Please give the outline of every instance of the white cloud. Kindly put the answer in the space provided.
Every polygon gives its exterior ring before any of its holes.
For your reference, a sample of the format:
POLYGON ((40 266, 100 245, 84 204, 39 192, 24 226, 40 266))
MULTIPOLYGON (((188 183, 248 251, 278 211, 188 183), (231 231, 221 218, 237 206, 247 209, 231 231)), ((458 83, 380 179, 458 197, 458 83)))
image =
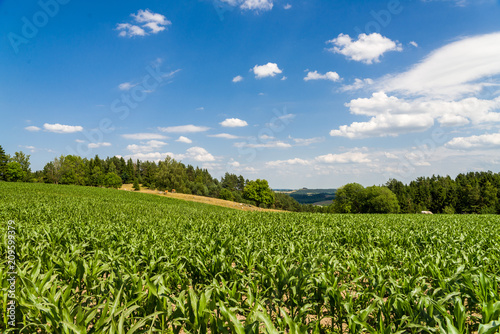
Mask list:
POLYGON ((145 36, 151 34, 155 34, 160 32, 166 29, 166 27, 172 24, 164 15, 152 12, 148 9, 144 10, 140 10, 135 14, 131 14, 134 24, 128 23, 123 23, 117 24, 116 30, 120 31, 119 36, 124 37, 145 36))
POLYGON ((184 136, 180 136, 176 141, 176 142, 180 142, 190 144, 192 143, 192 140, 184 136))
POLYGON ((500 147, 500 132, 495 134, 488 134, 478 135, 467 137, 457 137, 453 139, 444 145, 447 147, 453 149, 471 149, 500 147))
POLYGON ((157 128, 161 131, 169 133, 191 133, 204 132, 209 130, 210 128, 205 126, 185 125, 183 126, 162 127, 157 128))
POLYGON ((198 147, 192 147, 188 149, 186 153, 186 157, 196 161, 202 162, 206 162, 215 161, 215 157, 206 150, 204 148, 198 147))
POLYGON ((219 133, 221 134, 209 135, 207 136, 210 137, 219 138, 228 139, 237 139, 241 137, 225 133, 219 133))
POLYGON ((229 118, 220 123, 221 126, 226 127, 243 127, 248 126, 248 123, 245 121, 240 119, 234 118, 229 118))
POLYGON ((273 0, 244 0, 242 4, 240 6, 241 9, 250 10, 264 10, 262 11, 271 10, 273 7, 273 0))
POLYGON ((431 100, 423 99, 407 100, 398 98, 394 96, 389 96, 382 92, 374 93, 370 98, 361 98, 353 100, 347 104, 352 114, 372 117, 368 122, 355 122, 350 125, 344 125, 330 132, 330 136, 340 136, 352 138, 395 136, 406 133, 424 131, 433 126, 436 120, 442 126, 458 126, 470 123, 474 125, 495 122, 500 122, 500 113, 494 111, 500 109, 500 97, 494 100, 482 100, 475 98, 468 98, 456 101, 431 100))
POLYGON ((116 30, 120 31, 119 34, 120 37, 128 37, 141 36, 145 36, 146 34, 145 30, 138 26, 127 23, 119 23, 121 24, 117 24, 117 26, 116 30))
POLYGON ((500 75, 500 32, 491 34, 469 37, 453 42, 434 51, 407 72, 383 78, 379 84, 379 89, 389 92, 397 92, 420 96, 432 96, 451 99, 467 94, 477 93, 489 85, 499 83, 480 82, 481 79, 500 75))
POLYGON ((239 75, 235 77, 232 79, 232 82, 235 83, 243 81, 243 77, 239 75))
POLYGON ((124 82, 119 85, 119 89, 122 90, 129 90, 137 85, 138 84, 133 84, 129 82, 124 82))
POLYGON ((288 143, 281 141, 268 141, 270 142, 262 143, 247 143, 243 142, 235 143, 234 146, 240 148, 244 147, 253 148, 288 148, 292 147, 292 145, 288 143))
POLYGON ((400 43, 395 42, 386 37, 383 36, 378 33, 374 33, 367 35, 363 33, 359 35, 357 41, 353 41, 349 35, 341 34, 336 38, 326 42, 334 45, 334 47, 328 50, 334 53, 341 54, 352 60, 363 62, 366 64, 371 64, 375 62, 380 62, 379 58, 385 53, 391 51, 402 51, 402 47, 400 43))
POLYGON ((35 153, 37 150, 37 148, 33 146, 29 145, 28 146, 20 145, 19 146, 19 147, 27 149, 32 153, 35 153))
POLYGON ((75 142, 80 143, 85 143, 85 140, 77 139, 76 138, 75 142))
POLYGON ((316 157, 315 160, 318 162, 331 164, 336 163, 342 163, 340 164, 349 163, 367 163, 371 162, 366 153, 358 152, 346 152, 339 154, 329 154, 316 157))
POLYGON ((353 84, 349 85, 344 85, 339 89, 342 91, 349 91, 358 90, 363 88, 374 84, 374 82, 373 80, 369 78, 363 79, 355 78, 355 80, 353 84))
POLYGON ((112 146, 112 144, 108 142, 101 142, 99 143, 89 143, 88 146, 90 148, 94 148, 92 149, 103 147, 107 147, 112 146))
POLYGON ((275 137, 264 134, 262 135, 261 136, 260 134, 259 139, 264 140, 270 140, 275 139, 275 137))
POLYGON ((140 143, 143 145, 132 144, 127 146, 127 150, 131 151, 136 154, 139 153, 151 152, 160 148, 168 144, 162 141, 155 140, 151 140, 145 143, 140 143))
POLYGON ((282 73, 282 71, 278 66, 276 63, 272 63, 270 62, 265 65, 255 65, 253 69, 251 70, 254 72, 255 76, 257 79, 261 79, 267 77, 273 77, 277 75, 282 73))
POLYGON ((327 80, 335 82, 342 80, 338 74, 339 73, 329 71, 325 74, 321 74, 316 71, 312 72, 308 72, 308 73, 306 77, 304 77, 304 81, 317 80, 327 80))
POLYGON ((144 161, 153 161, 157 162, 164 159, 169 156, 174 159, 177 160, 181 160, 185 157, 184 156, 183 154, 176 154, 169 152, 164 153, 158 152, 152 152, 148 153, 137 153, 125 156, 124 159, 128 160, 129 159, 144 161))
POLYGON ((289 77, 283 76, 281 79, 281 81, 286 81, 288 78, 289 77))
POLYGON ((240 167, 241 164, 237 161, 231 160, 232 161, 228 162, 228 165, 234 168, 240 167))
POLYGON ((42 126, 45 130, 45 131, 57 133, 65 133, 63 134, 70 133, 80 132, 84 131, 82 126, 77 126, 63 125, 58 123, 52 124, 46 123, 42 126))
POLYGON ((263 11, 271 10, 273 7, 273 0, 219 0, 231 6, 239 6, 241 9, 246 10, 253 10, 258 12, 263 11))
POLYGON ((279 160, 266 162, 266 166, 271 167, 278 167, 286 165, 308 165, 312 163, 310 161, 298 158, 294 158, 294 159, 283 160, 279 160))
POLYGON ((36 132, 41 130, 42 129, 36 126, 27 126, 26 128, 25 126, 25 130, 32 132, 36 132))
POLYGON ((288 3, 283 7, 285 10, 291 9, 292 7, 292 5, 288 3))
POLYGON ((418 44, 414 41, 411 41, 409 44, 417 48, 418 48, 418 44))
POLYGON ((160 134, 154 133, 137 133, 133 134, 125 134, 121 135, 122 137, 126 139, 139 140, 155 140, 153 139, 159 140, 164 139, 168 139, 168 137, 160 134))
POLYGON ((308 146, 312 144, 323 142, 326 139, 323 137, 315 137, 313 138, 291 138, 295 143, 298 146, 308 146))

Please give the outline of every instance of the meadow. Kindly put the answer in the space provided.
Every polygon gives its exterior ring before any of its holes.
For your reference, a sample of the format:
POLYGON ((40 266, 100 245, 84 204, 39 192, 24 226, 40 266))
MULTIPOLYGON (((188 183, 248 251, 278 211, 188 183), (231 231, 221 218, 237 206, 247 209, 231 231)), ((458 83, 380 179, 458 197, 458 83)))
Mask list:
POLYGON ((389 333, 497 333, 500 323, 500 219, 497 215, 352 215, 275 212, 246 212, 146 194, 90 187, 0 182, 0 232, 2 237, 0 267, 1 286, 0 297, 0 332, 43 333, 389 333), (9 220, 15 226, 16 288, 16 328, 10 327, 7 309, 9 299, 8 264, 9 220))

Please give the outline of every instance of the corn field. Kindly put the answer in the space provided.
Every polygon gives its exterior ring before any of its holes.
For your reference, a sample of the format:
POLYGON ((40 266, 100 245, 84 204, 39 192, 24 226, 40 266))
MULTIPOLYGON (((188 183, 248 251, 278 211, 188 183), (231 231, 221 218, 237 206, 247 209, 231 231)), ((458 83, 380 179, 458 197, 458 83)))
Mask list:
POLYGON ((144 194, 96 188, 40 184, 0 183, 0 231, 2 235, 0 269, 1 284, 0 299, 0 333, 11 333, 340 333, 498 333, 500 324, 500 217, 490 215, 340 215, 252 212, 244 212, 144 194), (5 279, 9 270, 7 261, 8 221, 14 221, 16 228, 16 327, 10 326, 7 311, 9 282, 5 279))

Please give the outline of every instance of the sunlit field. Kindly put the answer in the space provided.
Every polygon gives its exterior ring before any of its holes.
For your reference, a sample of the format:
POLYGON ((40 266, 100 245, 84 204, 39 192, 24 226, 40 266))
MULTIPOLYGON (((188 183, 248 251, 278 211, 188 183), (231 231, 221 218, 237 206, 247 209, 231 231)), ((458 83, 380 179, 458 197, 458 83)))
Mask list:
POLYGON ((500 217, 491 215, 341 215, 259 212, 245 212, 145 194, 86 187, 0 182, 1 259, 0 263, 2 320, 0 326, 2 333, 8 328, 7 305, 9 298, 8 226, 15 226, 15 313, 17 329, 24 333, 366 333, 496 333, 500 324, 500 217))

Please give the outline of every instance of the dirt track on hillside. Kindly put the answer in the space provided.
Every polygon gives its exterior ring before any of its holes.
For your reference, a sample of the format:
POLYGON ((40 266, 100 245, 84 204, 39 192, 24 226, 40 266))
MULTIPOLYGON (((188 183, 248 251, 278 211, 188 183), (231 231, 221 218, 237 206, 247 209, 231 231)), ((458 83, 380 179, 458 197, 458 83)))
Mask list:
MULTIPOLYGON (((202 203, 224 207, 236 209, 244 211, 256 211, 279 212, 285 212, 281 210, 259 208, 255 206, 214 198, 202 196, 185 194, 177 193, 166 192, 162 194, 157 190, 153 190, 141 187, 141 190, 137 192, 157 195, 159 196, 172 198, 195 202, 202 203)), ((125 184, 119 189, 126 191, 133 191, 133 184, 125 184)))

